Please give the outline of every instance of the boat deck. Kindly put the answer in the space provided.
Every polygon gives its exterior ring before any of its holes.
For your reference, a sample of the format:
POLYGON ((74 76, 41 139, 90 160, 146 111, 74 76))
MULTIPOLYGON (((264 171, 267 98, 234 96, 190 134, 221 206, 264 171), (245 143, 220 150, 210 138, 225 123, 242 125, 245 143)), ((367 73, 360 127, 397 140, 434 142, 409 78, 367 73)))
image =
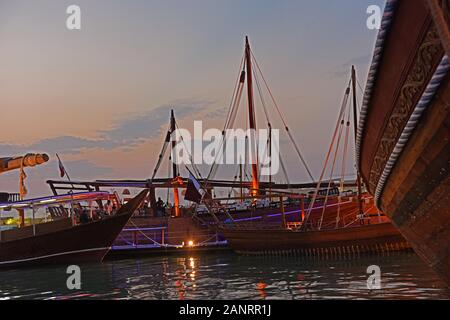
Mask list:
POLYGON ((104 259, 109 260, 149 256, 157 256, 180 255, 205 254, 210 254, 220 252, 231 252, 232 250, 227 241, 219 241, 217 242, 212 242, 197 246, 190 247, 188 246, 177 246, 152 244, 132 245, 113 246, 104 259))

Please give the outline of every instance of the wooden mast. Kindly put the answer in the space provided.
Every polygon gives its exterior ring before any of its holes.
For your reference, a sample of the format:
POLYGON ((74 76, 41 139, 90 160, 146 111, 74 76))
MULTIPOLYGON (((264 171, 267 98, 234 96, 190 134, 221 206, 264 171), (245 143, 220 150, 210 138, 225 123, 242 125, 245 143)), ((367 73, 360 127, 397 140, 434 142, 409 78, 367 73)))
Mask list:
POLYGON ((445 10, 448 8, 444 2, 443 5, 445 7, 441 7, 438 0, 426 0, 427 3, 430 10, 430 13, 432 17, 441 40, 441 43, 446 53, 446 54, 450 56, 450 30, 445 15, 445 10))
MULTIPOLYGON (((172 161, 173 183, 177 183, 176 179, 179 177, 178 167, 176 163, 175 154, 174 149, 175 151, 176 142, 172 136, 172 161)), ((174 202, 175 216, 178 217, 180 216, 179 199, 179 195, 178 188, 174 187, 173 189, 174 195, 174 202)), ((172 135, 175 132, 176 128, 175 116, 174 115, 174 111, 172 108, 171 112, 170 125, 170 130, 172 135)))
POLYGON ((269 144, 268 146, 270 163, 269 172, 269 201, 272 202, 272 185, 271 187, 272 181, 272 128, 270 122, 269 124, 269 138, 268 142, 269 144))
POLYGON ((243 199, 244 194, 243 196, 243 171, 242 169, 243 165, 241 164, 239 164, 239 171, 240 187, 240 194, 241 202, 245 201, 243 199))
MULTIPOLYGON (((253 134, 253 141, 251 141, 252 147, 250 152, 253 153, 254 150, 257 154, 255 144, 256 134, 256 122, 254 106, 253 93, 253 86, 251 52, 248 38, 246 35, 245 54, 246 65, 247 75, 247 85, 248 101, 249 121, 249 125, 250 129, 253 134)), ((251 194, 254 196, 259 195, 258 167, 258 158, 256 153, 251 155, 255 157, 252 162, 252 187, 251 194)))
MULTIPOLYGON (((352 75, 351 73, 352 80, 352 84, 353 106, 353 110, 354 130, 355 142, 356 144, 357 134, 357 128, 358 124, 357 119, 357 111, 356 90, 356 71, 354 66, 352 66, 352 75)), ((357 180, 358 196, 359 214, 362 215, 363 213, 362 194, 361 179, 358 165, 356 166, 357 174, 357 180)))

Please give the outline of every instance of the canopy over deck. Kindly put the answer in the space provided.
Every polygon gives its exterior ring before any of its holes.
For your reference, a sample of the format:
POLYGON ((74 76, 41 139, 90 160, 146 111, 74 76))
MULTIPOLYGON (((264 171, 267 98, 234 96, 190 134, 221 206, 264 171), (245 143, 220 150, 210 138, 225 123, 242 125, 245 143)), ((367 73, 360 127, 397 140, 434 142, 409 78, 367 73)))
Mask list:
MULTIPOLYGON (((161 179, 147 180, 106 180, 84 181, 68 181, 48 180, 47 182, 55 195, 58 195, 58 191, 64 190, 93 191, 93 190, 100 191, 100 188, 104 187, 115 188, 176 188, 174 187, 182 188, 187 186, 188 178, 179 178, 175 180, 171 178, 159 178, 161 179)), ((291 189, 309 189, 317 187, 317 183, 299 183, 283 184, 264 182, 260 182, 260 189, 282 190, 291 189)), ((252 181, 246 182, 220 180, 208 180, 207 182, 207 186, 212 188, 216 187, 229 188, 238 188, 242 187, 247 188, 252 188, 252 181)), ((355 187, 355 181, 349 181, 344 184, 347 187, 355 187)), ((324 188, 328 187, 328 181, 324 181, 321 186, 324 188)), ((206 184, 205 179, 197 179, 202 185, 206 184)))
POLYGON ((10 203, 6 202, 0 203, 0 209, 20 209, 33 208, 50 205, 68 203, 76 201, 87 201, 108 200, 111 195, 109 192, 101 191, 94 192, 84 192, 69 194, 57 195, 53 196, 30 199, 10 203))

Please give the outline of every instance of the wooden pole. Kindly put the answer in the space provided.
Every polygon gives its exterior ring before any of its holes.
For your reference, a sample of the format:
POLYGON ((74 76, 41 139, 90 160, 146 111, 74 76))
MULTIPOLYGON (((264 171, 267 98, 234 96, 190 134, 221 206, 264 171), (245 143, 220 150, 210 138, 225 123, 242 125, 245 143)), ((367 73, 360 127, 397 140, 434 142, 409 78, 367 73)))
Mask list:
POLYGON ((243 197, 243 175, 242 164, 239 165, 240 171, 240 176, 239 174, 240 182, 240 192, 241 202, 244 202, 243 197))
POLYGON ((272 186, 271 188, 272 180, 272 129, 270 123, 269 125, 269 147, 268 145, 270 163, 268 164, 270 165, 269 170, 269 202, 272 202, 272 186))
POLYGON ((300 203, 301 201, 301 216, 300 216, 302 224, 304 222, 305 214, 304 200, 304 196, 301 196, 300 203))
MULTIPOLYGON (((354 66, 352 66, 352 77, 353 109, 354 131, 355 142, 356 144, 357 134, 358 125, 357 116, 357 110, 356 89, 356 71, 354 66)), ((359 169, 357 164, 357 178, 358 198, 358 202, 359 214, 361 215, 363 214, 362 195, 361 179, 359 169)))
POLYGON ((446 2, 447 1, 443 1, 443 7, 439 6, 439 1, 435 0, 426 0, 439 35, 441 40, 442 45, 447 55, 450 56, 450 31, 448 25, 448 8, 446 2))
POLYGON ((282 228, 285 229, 286 229, 287 225, 286 221, 285 210, 283 200, 283 196, 280 196, 280 205, 282 217, 282 228))
POLYGON ((33 205, 32 208, 32 220, 33 232, 33 236, 37 235, 36 234, 35 216, 35 209, 33 205))
MULTIPOLYGON (((251 131, 255 134, 256 126, 256 120, 254 107, 253 92, 253 76, 252 69, 251 52, 248 37, 246 37, 245 54, 246 61, 247 79, 247 85, 249 117, 249 126, 251 131)), ((255 157, 252 162, 252 185, 251 194, 254 196, 259 195, 258 167, 257 154, 251 155, 255 157)), ((255 145, 256 141, 250 141, 252 145, 251 152, 256 151, 255 145)), ((252 138, 255 140, 256 136, 252 138)))
POLYGON ((149 197, 150 207, 152 212, 155 217, 156 215, 157 208, 156 201, 156 191, 154 187, 153 186, 149 186, 149 197))
MULTIPOLYGON (((176 145, 176 141, 172 139, 172 169, 173 177, 174 179, 178 177, 179 175, 175 157, 174 149, 176 145)), ((174 209, 175 217, 180 217, 179 199, 179 195, 178 188, 174 187, 173 189, 174 195, 174 209)), ((172 135, 174 133, 176 129, 176 125, 174 113, 174 110, 171 110, 171 117, 170 121, 171 133, 172 135)))
POLYGON ((25 225, 25 218, 24 209, 15 209, 18 211, 19 217, 19 228, 23 228, 25 225))
POLYGON ((0 208, 0 244, 2 240, 2 228, 4 224, 3 223, 2 217, 3 209, 4 208, 0 208))

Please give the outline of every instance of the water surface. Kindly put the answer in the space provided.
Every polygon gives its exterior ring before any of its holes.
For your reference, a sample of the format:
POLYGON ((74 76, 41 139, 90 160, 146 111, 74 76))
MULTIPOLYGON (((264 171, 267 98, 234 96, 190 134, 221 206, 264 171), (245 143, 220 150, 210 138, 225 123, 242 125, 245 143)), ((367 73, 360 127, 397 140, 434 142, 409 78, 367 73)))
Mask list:
POLYGON ((81 265, 81 290, 69 291, 66 285, 67 276, 65 266, 47 268, 12 270, 0 271, 0 299, 450 299, 450 293, 443 282, 413 252, 381 257, 366 257, 355 260, 327 261, 311 261, 298 258, 252 257, 241 256, 230 253, 213 255, 168 257, 156 257, 125 260, 107 261, 101 264, 93 264, 81 265), (381 290, 367 290, 367 268, 371 265, 378 265, 381 269, 381 290))

